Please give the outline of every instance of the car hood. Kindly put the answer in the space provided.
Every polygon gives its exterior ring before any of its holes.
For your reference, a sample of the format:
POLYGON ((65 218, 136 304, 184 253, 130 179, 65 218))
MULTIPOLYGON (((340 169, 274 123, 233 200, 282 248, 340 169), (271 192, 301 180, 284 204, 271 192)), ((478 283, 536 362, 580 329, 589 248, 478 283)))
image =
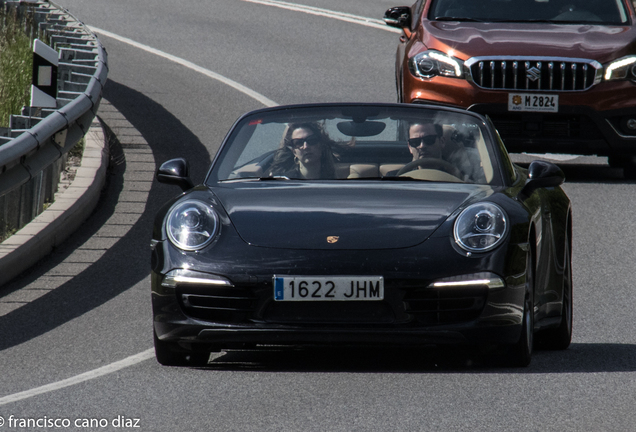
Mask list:
POLYGON ((466 60, 472 57, 509 55, 514 56, 565 57, 597 60, 604 63, 635 52, 636 29, 628 26, 576 25, 577 24, 502 23, 436 22, 424 21, 423 43, 427 47, 445 52, 454 51, 454 56, 466 60))
POLYGON ((352 183, 334 182, 316 183, 290 182, 280 183, 250 182, 227 184, 212 189, 224 208, 241 238, 253 246, 294 249, 384 249, 410 247, 425 241, 456 209, 468 201, 473 201, 492 193, 492 188, 485 186, 456 184, 394 183, 373 181, 368 183, 358 182, 352 183))

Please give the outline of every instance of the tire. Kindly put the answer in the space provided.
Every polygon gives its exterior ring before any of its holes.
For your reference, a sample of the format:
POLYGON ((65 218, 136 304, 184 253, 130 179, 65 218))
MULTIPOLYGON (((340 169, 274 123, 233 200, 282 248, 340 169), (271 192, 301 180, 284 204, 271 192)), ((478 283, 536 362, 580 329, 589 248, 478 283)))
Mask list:
POLYGON ((608 164, 613 168, 623 168, 623 177, 627 180, 636 180, 636 159, 631 155, 614 155, 608 157, 608 164))
POLYGON ((623 166, 623 177, 627 180, 636 180, 636 166, 633 165, 623 166))
POLYGON ((210 355, 209 351, 186 351, 174 343, 160 341, 155 332, 153 331, 155 354, 158 363, 165 366, 203 366, 207 365, 210 355))
POLYGON ((566 238, 564 264, 562 312, 561 313, 561 322, 558 328, 544 330, 537 335, 542 348, 553 350, 564 350, 568 348, 571 342, 572 334, 573 310, 573 298, 571 256, 568 238, 566 238))
POLYGON ((625 165, 626 158, 624 156, 620 155, 615 155, 611 156, 608 156, 608 163, 610 167, 615 168, 623 168, 625 165))
POLYGON ((508 360, 511 366, 518 367, 525 367, 530 364, 532 356, 534 344, 534 306, 533 302, 534 288, 534 281, 535 265, 532 251, 528 256, 526 271, 526 290, 523 315, 522 320, 522 329, 519 341, 510 348, 508 354, 508 360))

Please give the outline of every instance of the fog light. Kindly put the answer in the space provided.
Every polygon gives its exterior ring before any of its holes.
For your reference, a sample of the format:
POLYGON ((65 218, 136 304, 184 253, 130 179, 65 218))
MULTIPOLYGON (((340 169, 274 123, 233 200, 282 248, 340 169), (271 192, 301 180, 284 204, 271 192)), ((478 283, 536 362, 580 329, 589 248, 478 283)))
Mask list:
POLYGON ((632 118, 631 118, 627 120, 626 123, 627 128, 633 131, 636 130, 636 119, 632 118))

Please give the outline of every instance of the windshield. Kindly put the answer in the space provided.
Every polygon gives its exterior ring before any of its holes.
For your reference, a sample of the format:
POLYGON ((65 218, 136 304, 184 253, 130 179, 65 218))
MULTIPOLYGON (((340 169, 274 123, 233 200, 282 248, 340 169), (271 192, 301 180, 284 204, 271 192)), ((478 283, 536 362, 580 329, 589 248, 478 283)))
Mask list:
POLYGON ((429 20, 468 21, 501 22, 546 22, 569 23, 591 23, 609 25, 619 25, 628 23, 628 13, 622 0, 478 0, 433 0, 428 16, 429 20))
POLYGON ((367 105, 349 106, 301 107, 260 111, 242 118, 234 128, 223 147, 208 177, 207 183, 219 181, 360 180, 421 181, 487 184, 498 181, 494 152, 488 130, 480 117, 452 110, 432 109, 410 106, 404 107, 367 105))

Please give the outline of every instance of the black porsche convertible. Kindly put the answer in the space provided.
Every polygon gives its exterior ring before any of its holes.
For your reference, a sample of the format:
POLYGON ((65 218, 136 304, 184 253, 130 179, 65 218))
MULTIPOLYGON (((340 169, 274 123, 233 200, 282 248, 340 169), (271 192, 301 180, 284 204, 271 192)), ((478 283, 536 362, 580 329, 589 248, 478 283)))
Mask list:
POLYGON ((237 120, 222 144, 203 183, 195 186, 190 179, 188 162, 182 158, 166 161, 157 171, 157 181, 180 186, 184 192, 167 203, 157 215, 152 240, 152 300, 156 359, 163 365, 206 365, 211 352, 244 347, 330 345, 405 345, 456 344, 479 347, 498 347, 509 365, 528 366, 535 344, 550 349, 565 349, 570 345, 572 330, 572 288, 571 265, 572 218, 571 203, 561 188, 565 174, 551 162, 536 160, 524 168, 514 165, 489 118, 459 109, 422 105, 342 103, 283 106, 252 111, 237 120))

